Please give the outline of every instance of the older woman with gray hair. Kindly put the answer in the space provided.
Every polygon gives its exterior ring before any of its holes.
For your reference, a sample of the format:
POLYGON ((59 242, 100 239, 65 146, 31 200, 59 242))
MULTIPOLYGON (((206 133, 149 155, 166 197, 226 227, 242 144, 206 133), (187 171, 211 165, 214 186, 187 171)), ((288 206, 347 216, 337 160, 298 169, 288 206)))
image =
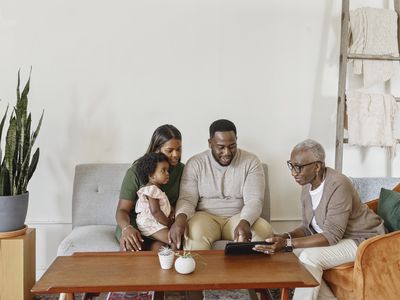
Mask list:
POLYGON ((313 288, 296 288, 293 299, 336 299, 322 278, 323 270, 345 263, 355 261, 357 247, 362 241, 374 236, 385 232, 382 219, 371 211, 360 200, 358 195, 350 181, 346 176, 335 170, 325 166, 325 152, 323 148, 318 142, 308 139, 296 145, 293 149, 287 165, 295 181, 302 186, 302 190, 300 199, 302 208, 302 222, 301 226, 289 232, 282 234, 275 234, 265 241, 274 243, 270 245, 258 245, 253 249, 268 254, 272 254, 281 250, 292 251, 298 256, 300 260, 319 282, 320 286, 313 288))

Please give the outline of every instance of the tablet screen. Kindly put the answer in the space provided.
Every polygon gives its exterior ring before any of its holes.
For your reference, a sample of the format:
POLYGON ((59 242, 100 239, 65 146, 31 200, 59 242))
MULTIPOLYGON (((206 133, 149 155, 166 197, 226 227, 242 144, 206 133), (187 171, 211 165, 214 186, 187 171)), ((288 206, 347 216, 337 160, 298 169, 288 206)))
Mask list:
POLYGON ((269 245, 274 244, 271 242, 259 241, 256 241, 252 242, 230 242, 226 244, 225 249, 225 254, 254 254, 261 253, 256 251, 252 250, 255 245, 269 245))

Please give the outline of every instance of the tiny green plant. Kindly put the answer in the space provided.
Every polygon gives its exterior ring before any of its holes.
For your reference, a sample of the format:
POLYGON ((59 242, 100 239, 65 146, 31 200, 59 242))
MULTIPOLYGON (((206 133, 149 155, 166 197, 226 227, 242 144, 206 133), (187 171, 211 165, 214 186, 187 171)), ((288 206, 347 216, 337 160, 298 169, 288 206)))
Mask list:
POLYGON ((179 257, 187 258, 191 257, 192 258, 195 256, 197 256, 197 253, 196 255, 192 255, 190 251, 183 251, 182 255, 180 252, 176 252, 175 255, 179 257))
POLYGON ((189 251, 184 250, 182 253, 178 252, 175 252, 175 256, 181 257, 185 259, 186 258, 191 258, 195 260, 200 260, 200 261, 203 265, 207 265, 207 264, 204 260, 204 259, 201 255, 196 253, 192 253, 189 251))
POLYGON ((162 246, 159 250, 159 254, 163 256, 167 256, 172 255, 170 254, 175 252, 170 248, 167 246, 162 246))
POLYGON ((185 249, 182 253, 178 252, 175 253, 175 257, 176 256, 184 258, 191 258, 195 259, 196 258, 200 258, 202 257, 198 254, 196 253, 192 253, 189 251, 185 251, 185 249))

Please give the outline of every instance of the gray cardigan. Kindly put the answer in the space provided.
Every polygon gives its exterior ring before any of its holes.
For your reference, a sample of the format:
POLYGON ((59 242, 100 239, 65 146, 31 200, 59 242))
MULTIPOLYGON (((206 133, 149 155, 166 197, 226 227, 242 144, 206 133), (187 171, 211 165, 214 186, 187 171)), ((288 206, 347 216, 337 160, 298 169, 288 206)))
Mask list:
MULTIPOLYGON (((385 233, 385 231, 382 219, 368 208, 367 205, 362 203, 356 191, 348 178, 344 175, 330 168, 327 168, 323 194, 320 202, 315 211, 316 222, 323 231, 322 233, 326 238, 330 245, 334 245, 344 238, 352 239, 358 244, 367 239, 376 235, 385 233)), ((306 235, 314 234, 315 232, 311 225, 313 216, 312 201, 309 193, 310 184, 303 186, 301 195, 302 213, 303 221, 302 228, 306 235)))

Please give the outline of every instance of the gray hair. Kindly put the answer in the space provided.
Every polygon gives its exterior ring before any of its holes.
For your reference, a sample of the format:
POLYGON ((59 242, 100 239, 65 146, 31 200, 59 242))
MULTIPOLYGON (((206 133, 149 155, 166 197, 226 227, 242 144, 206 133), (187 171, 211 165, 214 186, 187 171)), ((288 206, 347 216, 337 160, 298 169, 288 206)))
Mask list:
POLYGON ((325 153, 324 149, 321 144, 314 140, 310 139, 307 139, 297 144, 293 149, 293 151, 299 151, 297 152, 306 151, 310 151, 314 157, 315 160, 318 161, 325 162, 325 153))

